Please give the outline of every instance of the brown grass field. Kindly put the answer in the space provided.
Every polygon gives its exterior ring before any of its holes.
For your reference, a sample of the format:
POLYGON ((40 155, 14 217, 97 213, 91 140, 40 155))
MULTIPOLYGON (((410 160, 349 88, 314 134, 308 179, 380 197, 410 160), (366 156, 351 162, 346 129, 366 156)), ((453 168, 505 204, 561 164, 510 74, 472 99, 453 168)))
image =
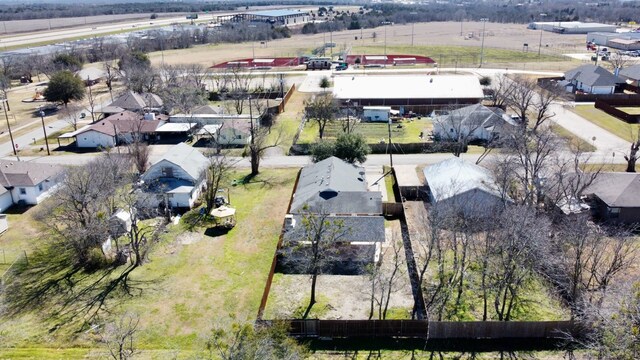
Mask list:
MULTIPOLYGON (((384 48, 385 40, 385 27, 379 27, 374 29, 348 30, 331 34, 297 35, 290 38, 271 41, 264 44, 247 42, 238 44, 225 44, 198 46, 185 50, 174 50, 152 53, 151 57, 154 64, 161 64, 163 56, 165 63, 173 64, 192 62, 210 66, 220 62, 243 58, 250 58, 255 51, 255 58, 266 58, 280 56, 296 56, 310 53, 312 49, 320 46, 325 42, 335 42, 334 54, 344 49, 351 49, 357 47, 371 47, 377 52, 384 48)), ((575 62, 570 61, 546 62, 542 64, 535 64, 541 32, 527 29, 525 24, 508 24, 486 23, 485 50, 492 48, 522 52, 524 43, 529 44, 528 56, 533 58, 531 62, 526 63, 526 69, 561 70, 576 66, 575 62)), ((474 47, 480 52, 481 44, 482 23, 478 22, 462 23, 463 36, 460 36, 461 23, 452 22, 417 23, 413 27, 413 45, 417 47, 433 46, 474 47), (469 33, 474 33, 473 38, 465 39, 469 33)), ((585 35, 565 35, 543 32, 541 54, 559 56, 565 53, 584 52, 583 44, 585 40, 585 35)), ((392 25, 386 27, 386 42, 388 47, 400 47, 404 49, 412 45, 412 25, 392 25)), ((431 54, 437 62, 439 55, 447 56, 447 54, 431 54)), ((484 66, 489 68, 491 63, 484 66)))

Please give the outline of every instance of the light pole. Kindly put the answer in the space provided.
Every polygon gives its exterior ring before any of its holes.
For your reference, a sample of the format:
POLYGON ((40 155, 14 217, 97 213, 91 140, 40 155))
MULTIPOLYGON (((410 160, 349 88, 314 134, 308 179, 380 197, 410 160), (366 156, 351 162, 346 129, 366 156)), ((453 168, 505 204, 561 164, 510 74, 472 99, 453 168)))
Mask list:
POLYGON ((485 30, 486 22, 490 19, 486 18, 481 18, 480 21, 483 22, 482 38, 481 47, 480 66, 478 67, 482 67, 483 63, 484 53, 484 46, 485 34, 485 30))
POLYGON ((7 112, 6 104, 8 101, 7 99, 3 99, 4 104, 3 107, 4 112, 10 137, 11 142, 14 155, 17 156, 16 146, 15 145, 13 137, 7 112))
POLYGON ((415 23, 412 23, 412 27, 411 40, 411 45, 413 48, 414 44, 414 27, 415 23))
POLYGON ((539 45, 538 53, 538 57, 542 56, 541 55, 541 51, 542 39, 543 31, 541 28, 540 32, 539 45))
POLYGON ((50 153, 47 136, 45 124, 44 119, 45 112, 41 109, 39 110, 39 114, 41 118, 43 130, 45 141, 46 146, 47 150, 47 154, 50 155, 50 153))

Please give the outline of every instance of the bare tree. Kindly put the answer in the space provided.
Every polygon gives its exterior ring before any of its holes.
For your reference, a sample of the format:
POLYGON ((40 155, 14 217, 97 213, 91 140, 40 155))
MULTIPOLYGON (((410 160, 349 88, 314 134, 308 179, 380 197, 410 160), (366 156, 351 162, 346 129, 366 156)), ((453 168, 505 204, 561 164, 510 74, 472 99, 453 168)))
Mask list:
POLYGON ((284 127, 277 127, 275 135, 270 138, 270 133, 269 128, 261 126, 255 121, 252 120, 250 127, 250 134, 251 138, 250 140, 249 149, 251 168, 251 176, 256 176, 259 172, 260 161, 268 149, 276 147, 280 144, 283 139, 284 133, 284 127))
POLYGON ((206 206, 206 212, 208 215, 215 206, 215 200, 218 195, 218 191, 222 182, 226 179, 233 167, 233 166, 224 155, 213 155, 209 157, 209 163, 207 167, 204 171, 204 175, 206 187, 205 191, 203 195, 206 206))
POLYGON ((537 84, 535 80, 517 74, 512 81, 513 83, 506 94, 506 105, 515 111, 525 126, 528 124, 528 114, 530 110, 535 102, 537 96, 536 89, 537 84))
POLYGON ((82 109, 81 107, 75 104, 68 105, 70 106, 62 108, 60 113, 58 117, 59 119, 63 120, 73 127, 73 131, 78 130, 78 124, 80 120, 80 113, 82 109))
POLYGON ((110 357, 115 360, 124 360, 132 358, 138 351, 136 349, 134 343, 134 337, 138 331, 138 327, 140 319, 138 315, 130 313, 124 313, 117 321, 106 325, 102 334, 102 342, 106 344, 110 357))
MULTIPOLYGON (((93 92, 92 88, 92 84, 88 86, 88 90, 87 97, 90 114, 91 114, 92 122, 96 122, 95 113, 95 108, 97 104, 96 101, 97 101, 96 96, 93 92)), ((87 76, 87 83, 89 82, 89 78, 87 76)))
POLYGON ((296 233, 300 236, 295 242, 297 244, 288 244, 280 249, 280 254, 283 258, 284 263, 292 267, 299 272, 310 275, 311 279, 310 298, 309 303, 303 315, 303 319, 307 317, 316 301, 316 286, 318 276, 325 272, 332 262, 336 260, 340 239, 345 235, 347 231, 342 220, 335 219, 328 214, 320 213, 312 213, 307 210, 299 219, 301 225, 294 225, 303 229, 296 233))
MULTIPOLYGON (((550 119, 554 117, 556 114, 552 112, 550 108, 553 103, 558 101, 564 99, 566 91, 563 88, 554 83, 549 83, 540 87, 539 88, 537 94, 534 98, 532 105, 532 109, 534 114, 534 122, 531 127, 533 132, 535 132, 550 119)), ((533 83, 529 81, 528 85, 533 85, 533 83)))
POLYGON ((513 199, 519 202, 525 204, 537 206, 542 199, 542 194, 544 190, 544 179, 550 175, 550 167, 561 145, 557 136, 551 132, 550 128, 544 128, 536 132, 525 130, 515 132, 509 140, 511 148, 506 160, 513 162, 513 169, 515 169, 513 176, 518 183, 517 191, 521 194, 513 199))
POLYGON ((609 61, 611 64, 616 74, 630 63, 630 58, 627 56, 623 55, 619 53, 614 53, 609 56, 609 61))
POLYGON ((499 107, 504 109, 508 104, 508 100, 513 87, 513 83, 505 74, 497 75, 496 80, 493 84, 492 91, 493 89, 493 107, 499 107))
POLYGON ((321 95, 317 95, 309 101, 305 101, 304 105, 305 107, 305 115, 307 119, 314 121, 318 124, 319 134, 319 138, 322 140, 326 126, 333 121, 338 110, 338 108, 332 95, 330 94, 323 94, 321 95))
POLYGON ((629 153, 624 155, 624 159, 627 161, 627 165, 626 172, 635 172, 636 163, 638 159, 638 155, 637 154, 640 149, 640 129, 635 141, 632 142, 630 146, 629 153))
POLYGON ((248 101, 250 95, 251 77, 245 68, 235 67, 230 69, 229 68, 228 91, 225 96, 225 97, 231 101, 237 114, 243 114, 245 102, 248 101))
POLYGON ((402 253, 404 249, 398 230, 394 231, 388 247, 381 254, 381 260, 376 264, 372 264, 367 267, 369 278, 371 282, 370 307, 369 319, 373 318, 375 312, 374 305, 377 305, 378 320, 386 319, 389 306, 392 294, 399 290, 400 284, 398 280, 406 269, 402 260, 402 253))
POLYGON ((115 82, 119 75, 119 71, 115 62, 113 61, 105 61, 103 65, 105 72, 105 83, 110 93, 111 101, 113 101, 113 86, 115 82))

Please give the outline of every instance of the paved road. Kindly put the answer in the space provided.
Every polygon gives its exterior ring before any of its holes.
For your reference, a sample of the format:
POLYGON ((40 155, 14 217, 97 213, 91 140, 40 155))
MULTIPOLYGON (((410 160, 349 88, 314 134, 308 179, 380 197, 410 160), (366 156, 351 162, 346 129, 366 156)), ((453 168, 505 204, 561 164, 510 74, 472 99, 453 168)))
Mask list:
MULTIPOLYGON (((0 37, 0 45, 5 47, 20 46, 26 46, 37 43, 61 41, 65 39, 81 37, 89 38, 104 35, 115 32, 124 31, 134 31, 171 25, 175 23, 182 24, 190 23, 192 21, 185 18, 187 16, 182 16, 163 19, 154 19, 152 20, 121 22, 115 24, 95 25, 86 25, 69 29, 53 30, 49 30, 27 34, 14 35, 4 36, 0 37)), ((200 19, 195 22, 204 22, 213 20, 213 16, 224 16, 236 14, 241 12, 236 11, 232 12, 225 12, 206 14, 200 14, 200 19)), ((301 7, 302 10, 312 10, 317 9, 317 7, 301 7)))
POLYGON ((557 124, 568 130, 577 136, 592 144, 597 148, 599 153, 613 154, 613 152, 622 153, 626 152, 630 146, 629 142, 611 133, 587 120, 566 108, 560 104, 552 104, 550 110, 556 115, 551 119, 557 124))

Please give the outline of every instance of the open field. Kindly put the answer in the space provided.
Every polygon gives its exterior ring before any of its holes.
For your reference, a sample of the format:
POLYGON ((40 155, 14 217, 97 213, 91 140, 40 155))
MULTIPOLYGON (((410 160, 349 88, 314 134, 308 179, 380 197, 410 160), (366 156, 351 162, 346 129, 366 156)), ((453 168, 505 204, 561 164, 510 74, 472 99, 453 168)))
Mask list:
MULTIPOLYGON (((245 185, 240 184, 230 188, 230 201, 237 210, 238 225, 226 235, 216 235, 202 227, 187 232, 182 225, 171 226, 160 242, 153 249, 149 257, 150 261, 134 273, 132 280, 142 282, 145 287, 141 295, 132 297, 124 296, 112 303, 110 318, 114 318, 127 311, 139 313, 141 320, 137 341, 140 349, 153 351, 142 358, 169 358, 179 350, 181 354, 203 351, 205 341, 214 325, 227 325, 232 321, 251 321, 255 318, 275 247, 295 178, 296 170, 266 170, 245 185)), ((0 327, 4 348, 0 350, 0 358, 14 358, 25 352, 32 358, 46 358, 49 348, 70 348, 68 356, 73 359, 87 353, 77 348, 102 348, 95 340, 98 335, 92 332, 75 334, 73 326, 65 326, 52 333, 48 333, 50 322, 36 314, 28 314, 3 322, 0 327), (26 346, 31 350, 11 349, 26 346)), ((233 178, 240 179, 246 174, 236 173, 233 178)), ((34 246, 23 236, 24 245, 34 246)), ((5 236, 0 241, 0 247, 5 246, 5 236)))
POLYGON ((610 115, 594 107, 594 105, 577 105, 573 111, 587 120, 620 137, 628 141, 635 141, 638 132, 639 126, 638 124, 629 124, 610 115))
MULTIPOLYGON (((348 30, 339 32, 305 35, 296 35, 288 39, 280 39, 268 42, 264 45, 249 42, 245 43, 196 46, 190 49, 164 51, 164 62, 172 64, 194 62, 209 66, 222 62, 242 58, 251 58, 254 51, 256 58, 282 57, 303 55, 331 40, 337 44, 336 48, 327 50, 326 55, 337 54, 346 49, 351 49, 350 53, 356 54, 358 49, 367 54, 384 54, 384 26, 372 29, 348 30), (188 59, 183 55, 188 53, 188 59)), ((526 61, 518 60, 509 68, 528 69, 553 69, 564 70, 575 66, 579 61, 559 57, 562 53, 583 51, 584 35, 563 35, 545 32, 543 36, 541 56, 536 55, 540 32, 526 29, 526 24, 508 24, 486 23, 485 55, 491 55, 497 60, 517 59, 515 53, 490 52, 490 49, 510 50, 525 57, 526 61), (531 44, 529 52, 523 52, 523 43, 531 44), (545 62, 544 66, 538 63, 545 62)), ((460 34, 460 23, 452 22, 415 23, 412 37, 412 24, 386 26, 387 53, 391 53, 392 46, 406 54, 415 53, 412 49, 412 38, 414 47, 423 51, 422 55, 431 56, 438 62, 439 52, 445 55, 445 50, 461 49, 459 54, 476 52, 478 57, 482 39, 476 35, 481 33, 482 22, 463 23, 463 35, 460 34), (476 34, 472 39, 465 39, 465 35, 471 32, 476 34)), ((458 65, 462 67, 478 67, 479 57, 474 61, 471 57, 468 64, 461 58, 458 65)), ((160 64, 162 60, 162 52, 156 52, 150 55, 153 63, 160 64)), ((449 58, 445 63, 453 66, 455 58, 449 58)), ((485 67, 491 67, 490 58, 485 58, 485 67)), ((501 61, 500 65, 510 65, 501 61)))

